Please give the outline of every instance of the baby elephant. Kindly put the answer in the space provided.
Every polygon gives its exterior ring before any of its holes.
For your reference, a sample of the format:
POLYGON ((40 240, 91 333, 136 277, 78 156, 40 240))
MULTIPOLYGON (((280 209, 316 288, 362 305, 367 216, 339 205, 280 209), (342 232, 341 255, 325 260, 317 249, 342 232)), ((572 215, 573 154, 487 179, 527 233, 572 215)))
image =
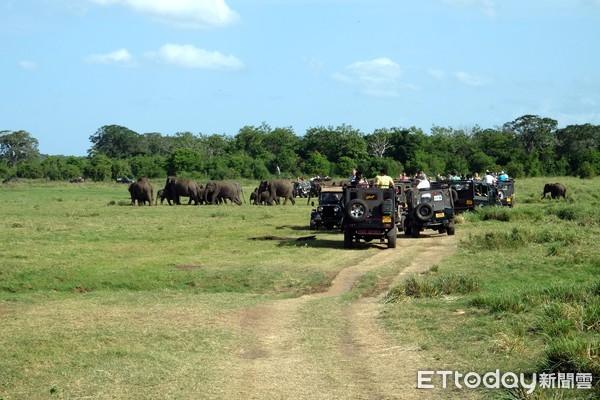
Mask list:
POLYGON ((546 194, 549 193, 551 194, 551 198, 554 199, 559 198, 561 195, 566 201, 566 190, 565 186, 560 183, 547 183, 546 185, 545 183, 542 199, 545 198, 546 194))

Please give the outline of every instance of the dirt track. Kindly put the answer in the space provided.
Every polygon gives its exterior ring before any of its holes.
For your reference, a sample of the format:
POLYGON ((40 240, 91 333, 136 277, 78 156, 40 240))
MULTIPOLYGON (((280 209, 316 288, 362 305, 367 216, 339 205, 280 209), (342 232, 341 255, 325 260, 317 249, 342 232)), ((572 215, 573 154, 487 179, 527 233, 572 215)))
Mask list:
POLYGON ((361 275, 384 265, 394 266, 398 272, 393 285, 410 275, 428 270, 431 266, 456 249, 457 238, 444 235, 425 235, 418 239, 398 239, 398 249, 382 250, 359 263, 340 271, 326 292, 285 300, 269 302, 260 307, 245 309, 228 319, 225 323, 249 339, 234 350, 235 361, 223 369, 223 375, 210 390, 211 396, 232 399, 418 399, 427 394, 415 388, 417 370, 424 368, 418 351, 394 341, 385 331, 378 318, 382 306, 379 298, 370 297, 354 301, 344 300, 340 297, 351 289, 361 275))

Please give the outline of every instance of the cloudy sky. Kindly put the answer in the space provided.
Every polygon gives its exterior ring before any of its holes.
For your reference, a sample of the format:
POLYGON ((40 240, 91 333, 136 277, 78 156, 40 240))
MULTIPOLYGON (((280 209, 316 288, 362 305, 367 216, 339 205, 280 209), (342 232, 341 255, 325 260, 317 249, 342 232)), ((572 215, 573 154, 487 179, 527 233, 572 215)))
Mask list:
POLYGON ((272 127, 291 127, 300 136, 310 127, 347 124, 367 134, 376 129, 415 126, 429 132, 432 126, 493 128, 528 113, 557 119, 560 126, 587 123, 600 124, 600 0, 0 0, 0 130, 25 130, 39 140, 42 154, 85 155, 91 145, 88 138, 104 125, 119 124, 140 133, 159 132, 166 136, 181 132, 235 135, 242 126, 268 124, 272 127))

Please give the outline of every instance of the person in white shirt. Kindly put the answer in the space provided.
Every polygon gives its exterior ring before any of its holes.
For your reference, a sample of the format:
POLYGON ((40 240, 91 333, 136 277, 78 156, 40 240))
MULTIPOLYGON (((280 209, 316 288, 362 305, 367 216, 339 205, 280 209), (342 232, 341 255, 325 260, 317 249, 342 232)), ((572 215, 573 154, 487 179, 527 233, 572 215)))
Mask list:
POLYGON ((485 181, 488 185, 492 185, 495 184, 496 179, 495 178, 490 172, 491 171, 487 170, 484 177, 485 181))

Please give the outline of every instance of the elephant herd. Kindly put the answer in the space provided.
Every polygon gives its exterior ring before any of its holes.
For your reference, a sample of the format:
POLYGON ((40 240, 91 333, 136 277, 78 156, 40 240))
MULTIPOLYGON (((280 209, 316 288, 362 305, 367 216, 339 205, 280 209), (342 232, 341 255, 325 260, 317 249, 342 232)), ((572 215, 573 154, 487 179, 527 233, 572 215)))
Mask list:
MULTIPOLYGON (((146 205, 158 204, 159 199, 162 205, 166 198, 169 205, 181 205, 181 197, 188 197, 188 204, 220 204, 229 201, 238 205, 242 205, 242 200, 246 202, 241 184, 237 182, 219 181, 210 181, 205 185, 199 184, 193 180, 169 176, 166 181, 164 188, 158 191, 155 199, 152 185, 147 178, 143 177, 130 184, 128 189, 131 197, 131 204, 146 205)), ((284 206, 289 199, 295 205, 292 182, 285 180, 267 180, 261 182, 252 194, 249 201, 253 204, 279 204, 279 198, 284 197, 284 206)))

